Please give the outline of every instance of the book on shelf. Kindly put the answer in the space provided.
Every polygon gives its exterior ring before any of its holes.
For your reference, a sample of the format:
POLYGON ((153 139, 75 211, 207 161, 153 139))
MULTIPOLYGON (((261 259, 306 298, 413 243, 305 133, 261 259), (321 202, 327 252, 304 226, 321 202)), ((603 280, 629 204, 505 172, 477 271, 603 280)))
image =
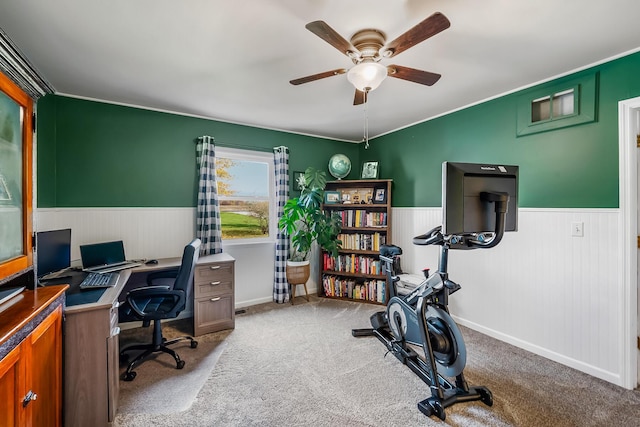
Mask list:
POLYGON ((386 296, 385 293, 386 285, 385 280, 379 279, 373 279, 360 282, 353 278, 347 278, 334 275, 323 275, 323 288, 325 296, 347 298, 357 300, 362 300, 374 302, 385 303, 386 296))
POLYGON ((373 233, 343 233, 338 235, 337 237, 342 243, 342 249, 349 250, 358 250, 379 251, 381 246, 385 244, 386 240, 386 236, 384 233, 377 232, 373 233))
POLYGON ((354 274, 361 273, 371 275, 379 275, 383 274, 382 267, 380 260, 372 257, 353 254, 341 255, 334 257, 327 253, 323 253, 323 270, 328 271, 333 271, 354 274))
POLYGON ((334 212, 341 218, 342 227, 386 227, 387 223, 387 212, 382 212, 370 211, 358 209, 356 210, 351 209, 349 210, 338 210, 334 212))

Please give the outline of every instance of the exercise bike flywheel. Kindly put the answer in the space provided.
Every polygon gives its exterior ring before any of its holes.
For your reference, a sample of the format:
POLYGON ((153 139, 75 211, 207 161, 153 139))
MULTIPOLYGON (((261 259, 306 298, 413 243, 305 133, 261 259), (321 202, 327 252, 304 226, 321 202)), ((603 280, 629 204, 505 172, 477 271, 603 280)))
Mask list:
POLYGON ((462 335, 458 327, 452 318, 445 310, 433 305, 428 305, 425 314, 427 328, 434 358, 438 366, 438 372, 442 375, 452 377, 461 373, 466 365, 466 349, 462 335))

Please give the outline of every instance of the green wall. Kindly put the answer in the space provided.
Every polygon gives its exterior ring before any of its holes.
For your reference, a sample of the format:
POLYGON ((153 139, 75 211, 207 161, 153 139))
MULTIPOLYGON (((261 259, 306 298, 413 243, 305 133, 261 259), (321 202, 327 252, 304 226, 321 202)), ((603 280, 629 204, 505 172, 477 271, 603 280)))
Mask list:
POLYGON ((447 161, 513 164, 520 166, 520 186, 519 203, 520 207, 565 208, 618 208, 618 101, 640 95, 640 52, 528 89, 524 93, 592 73, 598 75, 596 121, 546 132, 516 137, 517 101, 522 92, 511 94, 428 121, 372 140, 368 151, 361 145, 203 119, 52 95, 46 96, 38 102, 38 207, 195 207, 195 139, 202 135, 212 135, 220 146, 269 150, 275 146, 284 145, 290 147, 290 171, 302 171, 309 165, 325 170, 329 159, 334 153, 343 153, 351 158, 353 167, 348 179, 358 179, 361 160, 379 160, 382 178, 392 178, 394 182, 393 206, 441 206, 441 162, 447 161))
POLYGON ((382 177, 394 179, 393 206, 441 206, 441 163, 446 161, 513 164, 520 166, 519 207, 566 208, 618 208, 618 101, 640 96, 640 53, 636 53, 524 91, 505 96, 374 139, 367 153, 361 152, 360 156, 379 160, 382 177), (524 136, 516 137, 517 101, 521 93, 589 74, 597 73, 599 80, 596 122, 524 136))
MULTIPOLYGON (((271 151, 273 147, 283 145, 290 148, 290 171, 303 171, 309 165, 326 170, 330 155, 341 152, 350 157, 355 165, 359 164, 358 158, 359 150, 357 145, 331 140, 226 123, 204 119, 59 96, 47 95, 38 102, 38 140, 37 149, 38 207, 190 207, 196 204, 196 137, 203 135, 212 135, 220 146, 271 151)), ((354 169, 348 178, 357 178, 358 171, 354 169)))

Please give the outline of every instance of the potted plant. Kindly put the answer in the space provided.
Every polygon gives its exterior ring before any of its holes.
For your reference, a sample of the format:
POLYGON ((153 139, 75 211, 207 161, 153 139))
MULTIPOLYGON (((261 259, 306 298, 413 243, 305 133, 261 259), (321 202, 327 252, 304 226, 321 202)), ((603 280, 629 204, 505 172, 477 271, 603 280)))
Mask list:
POLYGON ((309 259, 314 242, 318 244, 322 249, 333 256, 337 256, 342 243, 336 239, 341 230, 341 219, 335 214, 327 214, 322 209, 322 204, 324 200, 324 191, 327 181, 325 173, 309 166, 301 177, 298 183, 301 188, 301 196, 287 200, 283 210, 283 214, 279 220, 279 227, 290 239, 292 251, 287 262, 286 272, 288 282, 292 284, 305 284, 310 274, 310 264, 309 259))

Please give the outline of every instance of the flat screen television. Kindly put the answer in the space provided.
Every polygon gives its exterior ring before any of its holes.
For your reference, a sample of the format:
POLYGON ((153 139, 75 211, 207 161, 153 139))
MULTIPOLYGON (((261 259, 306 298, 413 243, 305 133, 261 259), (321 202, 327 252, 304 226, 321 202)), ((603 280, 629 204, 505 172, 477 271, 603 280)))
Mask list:
POLYGON ((442 166, 442 180, 443 234, 447 235, 494 232, 496 219, 495 202, 488 202, 480 197, 482 192, 490 192, 507 193, 509 197, 505 219, 505 231, 517 231, 518 195, 518 166, 466 163, 444 162, 442 166))
POLYGON ((71 255, 71 229, 62 229, 60 230, 55 230, 39 232, 36 235, 36 245, 37 269, 36 271, 38 278, 44 278, 52 274, 70 267, 71 255))

